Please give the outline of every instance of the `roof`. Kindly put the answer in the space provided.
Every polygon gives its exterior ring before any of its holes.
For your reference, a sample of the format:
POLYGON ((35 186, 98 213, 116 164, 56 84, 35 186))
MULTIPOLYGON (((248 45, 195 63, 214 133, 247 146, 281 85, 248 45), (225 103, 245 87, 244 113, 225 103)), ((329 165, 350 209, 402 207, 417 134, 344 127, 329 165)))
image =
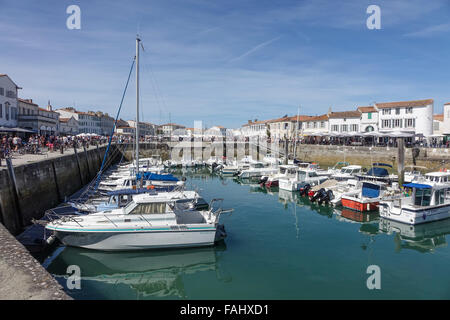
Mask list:
POLYGON ((261 120, 259 121, 251 121, 242 125, 242 127, 251 125, 256 124, 264 124, 271 121, 272 120, 261 120))
POLYGON ((433 120, 442 121, 440 122, 444 121, 444 115, 442 114, 437 114, 433 115, 433 120))
POLYGON ((62 122, 68 122, 70 118, 59 118, 59 121, 62 122))
POLYGON ((39 106, 31 101, 33 100, 31 99, 26 99, 18 98, 18 101, 24 103, 35 106, 39 106))
POLYGON ((328 118, 330 117, 326 114, 322 115, 316 116, 310 116, 306 119, 304 120, 307 121, 322 121, 330 119, 328 118))
POLYGON ((379 103, 375 103, 376 107, 379 108, 385 108, 404 107, 417 107, 429 105, 434 103, 434 99, 425 99, 427 100, 422 100, 402 101, 397 102, 379 103))
POLYGON ((168 124, 163 124, 159 126, 177 126, 183 128, 185 128, 185 126, 174 123, 166 123, 168 124))
POLYGON ((22 89, 21 87, 17 86, 17 84, 6 74, 0 74, 0 77, 4 77, 2 76, 8 77, 8 79, 17 87, 15 88, 22 89))
POLYGON ((450 102, 446 103, 443 105, 450 105, 450 102))
POLYGON ((58 113, 56 111, 44 109, 45 108, 38 108, 38 110, 47 112, 56 113, 58 113))
POLYGON ((360 106, 356 109, 362 113, 374 112, 378 112, 377 111, 374 106, 360 106))
POLYGON ((361 112, 359 111, 344 111, 342 112, 332 112, 329 114, 328 115, 329 118, 360 118, 361 116, 361 112))

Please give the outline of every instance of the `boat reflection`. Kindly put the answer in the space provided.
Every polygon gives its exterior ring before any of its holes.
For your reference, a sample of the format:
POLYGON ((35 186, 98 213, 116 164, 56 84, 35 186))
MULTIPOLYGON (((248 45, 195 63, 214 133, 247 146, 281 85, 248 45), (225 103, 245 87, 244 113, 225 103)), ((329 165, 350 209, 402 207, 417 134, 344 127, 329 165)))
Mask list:
POLYGON ((446 235, 450 234, 450 219, 415 225, 410 225, 382 218, 380 218, 379 225, 380 231, 389 235, 394 234, 395 249, 398 252, 404 249, 409 249, 421 252, 431 252, 438 248, 447 246, 446 235))
MULTIPOLYGON (((47 269, 55 278, 59 279, 67 277, 67 266, 72 265, 78 265, 81 270, 81 281, 91 281, 112 287, 121 286, 126 286, 133 291, 138 298, 188 298, 184 286, 183 276, 204 272, 215 272, 218 281, 230 282, 232 277, 225 273, 221 273, 219 261, 226 249, 225 242, 214 247, 186 249, 131 252, 104 252, 68 247, 64 248, 60 254, 48 265, 47 269)), ((60 281, 63 286, 66 281, 60 281)))
POLYGON ((285 205, 290 202, 294 203, 301 207, 305 207, 310 209, 323 216, 330 218, 333 216, 333 207, 326 205, 320 205, 317 203, 309 201, 311 200, 307 197, 302 197, 299 192, 293 192, 280 189, 278 192, 279 201, 285 204, 285 205))

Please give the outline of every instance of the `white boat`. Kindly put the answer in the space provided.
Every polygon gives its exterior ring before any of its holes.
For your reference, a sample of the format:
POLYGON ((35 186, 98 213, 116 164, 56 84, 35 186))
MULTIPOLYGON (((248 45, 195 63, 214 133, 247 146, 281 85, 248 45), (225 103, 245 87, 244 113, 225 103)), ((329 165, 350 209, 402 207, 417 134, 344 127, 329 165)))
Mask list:
POLYGON ((47 224, 45 228, 53 232, 54 236, 60 240, 64 245, 99 250, 111 251, 187 247, 211 246, 217 241, 226 236, 223 225, 219 225, 220 214, 231 210, 213 209, 214 206, 212 202, 209 210, 194 210, 182 204, 163 202, 155 202, 145 195, 136 195, 128 205, 122 208, 80 216, 63 216, 47 224))
POLYGON ((297 165, 301 170, 306 171, 314 171, 319 176, 330 176, 330 173, 326 170, 320 169, 320 167, 317 163, 301 162, 299 163, 297 163, 297 165))
POLYGON ((339 181, 351 179, 354 179, 357 174, 361 174, 362 170, 362 166, 358 165, 349 165, 344 167, 343 167, 337 172, 331 175, 331 178, 339 181))
POLYGON ((421 166, 417 166, 411 165, 406 167, 410 169, 404 172, 404 182, 407 183, 420 179, 422 176, 423 178, 423 174, 419 171, 416 169, 421 169, 425 170, 428 168, 421 166))
POLYGON ((289 177, 279 178, 279 189, 290 191, 299 191, 301 187, 305 185, 305 184, 309 184, 310 186, 314 186, 319 184, 323 182, 329 178, 326 176, 319 176, 314 170, 310 170, 298 169, 294 177, 289 177))
POLYGON ((445 219, 450 217, 450 172, 434 172, 425 174, 424 178, 403 185, 411 191, 406 196, 390 201, 384 201, 380 202, 380 216, 384 218, 412 225, 430 222, 445 219))
POLYGON ((267 164, 270 165, 278 165, 282 164, 281 159, 276 156, 277 155, 271 154, 266 154, 268 155, 264 156, 262 161, 267 164))
POLYGON ((267 176, 263 176, 260 182, 265 184, 264 185, 267 187, 275 187, 279 185, 279 179, 284 178, 295 177, 296 174, 298 169, 298 166, 294 165, 280 165, 278 168, 278 172, 275 173, 267 176))
POLYGON ((265 175, 269 175, 277 172, 279 168, 271 167, 266 167, 262 162, 258 162, 256 163, 252 163, 248 169, 243 170, 238 174, 239 178, 244 179, 259 178, 265 175))
POLYGON ((394 183, 391 188, 387 183, 376 181, 361 181, 361 185, 357 187, 354 191, 347 193, 341 197, 342 207, 349 209, 362 212, 370 211, 374 211, 378 210, 379 205, 381 201, 393 198, 400 195, 400 189, 398 188, 398 184, 394 183))

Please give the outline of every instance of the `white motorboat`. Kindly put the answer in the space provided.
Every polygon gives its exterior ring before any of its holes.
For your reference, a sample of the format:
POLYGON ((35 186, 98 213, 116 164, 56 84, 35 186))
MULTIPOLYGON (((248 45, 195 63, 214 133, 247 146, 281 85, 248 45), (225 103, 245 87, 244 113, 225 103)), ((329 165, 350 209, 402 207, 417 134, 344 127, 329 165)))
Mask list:
POLYGON ((392 199, 400 195, 400 190, 397 183, 393 183, 392 188, 386 183, 378 181, 360 181, 361 183, 355 190, 342 195, 341 200, 343 207, 346 208, 362 212, 370 211, 374 211, 378 210, 379 204, 382 200, 392 199))
POLYGON ((212 246, 216 241, 223 239, 226 235, 223 225, 219 225, 220 215, 231 210, 214 209, 214 202, 221 199, 213 199, 209 210, 195 210, 183 203, 155 202, 145 195, 136 195, 129 204, 122 208, 80 216, 63 216, 48 223, 45 228, 53 232, 54 236, 60 240, 64 245, 99 250, 110 251, 186 247, 212 246))
POLYGON ((430 222, 445 219, 450 217, 450 172, 433 172, 425 174, 424 178, 403 185, 410 191, 406 196, 390 201, 384 201, 380 202, 380 216, 384 218, 412 225, 430 222))
POLYGON ((274 167, 267 167, 261 162, 255 162, 257 163, 252 163, 248 169, 246 169, 242 170, 239 174, 239 178, 244 179, 259 178, 265 175, 275 174, 278 170, 278 168, 274 167))
POLYGON ((279 178, 279 189, 290 191, 299 191, 301 187, 305 185, 305 184, 309 184, 310 186, 314 186, 319 184, 323 182, 329 178, 326 176, 319 176, 314 170, 310 170, 298 169, 294 177, 289 177, 279 178))
POLYGON ((298 166, 294 165, 280 165, 278 168, 278 172, 267 176, 262 176, 260 183, 264 183, 265 186, 270 188, 271 187, 275 187, 279 185, 279 179, 284 178, 295 177, 296 174, 298 169, 298 166))
POLYGON ((404 182, 407 183, 420 179, 422 176, 423 178, 423 174, 419 171, 416 169, 421 169, 425 170, 428 168, 421 166, 417 166, 411 165, 406 167, 410 169, 404 172, 404 182))
POLYGON ((324 170, 320 168, 320 167, 317 163, 301 162, 299 163, 297 163, 297 165, 301 170, 306 171, 314 171, 319 176, 330 176, 331 174, 328 170, 324 170))
POLYGON ((281 159, 275 155, 273 154, 266 154, 268 155, 264 156, 262 161, 267 164, 270 165, 278 165, 282 164, 281 159))
POLYGON ((331 175, 331 178, 339 181, 351 179, 354 179, 357 174, 361 174, 362 170, 362 166, 358 165, 349 165, 344 167, 343 167, 337 172, 331 175))

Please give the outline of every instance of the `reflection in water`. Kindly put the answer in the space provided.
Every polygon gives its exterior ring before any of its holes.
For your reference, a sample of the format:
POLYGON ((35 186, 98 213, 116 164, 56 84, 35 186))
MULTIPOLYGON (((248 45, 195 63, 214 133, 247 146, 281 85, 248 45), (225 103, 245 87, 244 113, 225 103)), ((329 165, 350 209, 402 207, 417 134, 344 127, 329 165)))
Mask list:
MULTIPOLYGON (((218 280, 225 282, 231 281, 231 276, 221 273, 219 265, 220 257, 226 249, 226 245, 222 243, 215 247, 191 249, 167 250, 132 252, 104 252, 68 247, 64 248, 60 254, 50 262, 47 269, 53 276, 60 279, 67 276, 67 265, 78 265, 82 271, 82 281, 93 281, 110 286, 127 286, 139 297, 172 297, 187 298, 183 281, 183 276, 203 272, 214 271, 218 280)), ((65 281, 61 281, 64 286, 65 281)))
POLYGON ((389 234, 395 233, 394 240, 397 252, 401 251, 401 249, 410 249, 422 252, 432 252, 434 249, 447 246, 446 235, 450 234, 450 219, 449 219, 416 225, 410 225, 386 219, 380 218, 379 227, 381 232, 389 234))

